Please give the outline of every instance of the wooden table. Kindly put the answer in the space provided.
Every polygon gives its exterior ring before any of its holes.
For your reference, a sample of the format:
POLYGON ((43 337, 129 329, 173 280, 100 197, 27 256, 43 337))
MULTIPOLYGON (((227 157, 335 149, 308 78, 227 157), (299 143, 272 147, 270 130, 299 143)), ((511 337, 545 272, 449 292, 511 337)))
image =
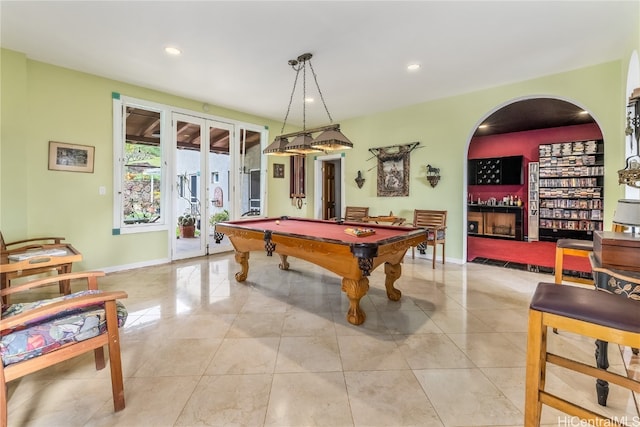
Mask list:
POLYGON ((622 232, 604 231, 595 231, 593 239, 593 251, 595 258, 602 267, 614 270, 631 271, 640 272, 640 235, 622 232))
MULTIPOLYGON (((634 271, 611 269, 603 267, 596 253, 592 252, 589 256, 592 268, 596 289, 636 300, 640 303, 640 272, 634 271)), ((596 340, 596 352, 595 350, 596 363, 599 368, 606 369, 609 367, 607 352, 608 352, 608 342, 596 340)), ((598 399, 598 403, 603 406, 606 406, 609 389, 608 381, 598 379, 596 383, 596 388, 598 399)), ((634 348, 632 353, 638 356, 638 349, 634 348)), ((638 309, 640 316, 640 306, 639 304, 638 309)))
MULTIPOLYGON (((47 244, 29 248, 24 250, 16 249, 0 253, 0 290, 9 287, 11 280, 31 275, 43 273, 51 271, 56 271, 60 274, 71 272, 72 267, 72 263, 82 261, 82 254, 78 251, 70 244, 47 244)), ((60 292, 66 294, 70 293, 70 285, 69 281, 63 281, 60 285, 60 292)))
POLYGON ((387 223, 394 225, 402 225, 407 220, 398 216, 390 215, 388 216, 367 216, 362 219, 362 221, 368 223, 372 222, 376 224, 387 223))
POLYGON ((282 217, 272 218, 250 219, 217 223, 214 231, 228 236, 235 249, 235 258, 242 268, 235 276, 237 282, 246 281, 249 269, 249 251, 265 251, 270 257, 275 251, 280 257, 279 269, 289 270, 288 256, 299 258, 320 266, 342 277, 342 289, 347 295, 350 305, 346 317, 349 322, 355 325, 363 324, 366 315, 359 305, 360 299, 367 293, 369 286, 368 275, 380 264, 385 264, 385 285, 388 298, 394 301, 400 300, 401 292, 394 287, 394 283, 401 275, 401 262, 409 248, 427 240, 424 228, 400 227, 369 224, 364 225, 360 222, 339 222, 297 218, 282 217), (344 232, 348 229, 364 228, 373 230, 375 234, 357 237, 344 232))

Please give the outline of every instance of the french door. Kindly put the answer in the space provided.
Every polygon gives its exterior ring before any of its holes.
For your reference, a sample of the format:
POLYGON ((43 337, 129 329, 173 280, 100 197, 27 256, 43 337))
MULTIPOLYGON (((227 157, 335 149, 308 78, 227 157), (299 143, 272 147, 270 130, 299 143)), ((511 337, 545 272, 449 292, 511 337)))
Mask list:
POLYGON ((233 249, 228 237, 215 234, 215 222, 262 214, 265 189, 264 172, 262 166, 262 139, 266 138, 265 131, 258 128, 253 129, 245 125, 228 123, 174 112, 172 116, 172 124, 175 151, 174 160, 176 179, 173 204, 176 232, 172 239, 172 259, 181 259, 228 251, 233 249), (186 217, 194 219, 194 230, 193 234, 178 223, 186 217))

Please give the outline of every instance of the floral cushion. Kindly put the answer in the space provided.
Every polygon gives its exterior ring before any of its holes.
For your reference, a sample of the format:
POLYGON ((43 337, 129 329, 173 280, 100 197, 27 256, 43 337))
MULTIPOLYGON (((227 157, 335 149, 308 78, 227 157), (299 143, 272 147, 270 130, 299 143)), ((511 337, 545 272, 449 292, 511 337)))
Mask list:
MULTIPOLYGON (((437 235, 437 240, 441 240, 445 238, 445 230, 442 229, 435 232, 432 230, 427 230, 427 240, 432 242, 437 235)), ((427 243, 424 242, 417 245, 417 249, 423 254, 425 253, 427 247, 427 243)))
POLYGON ((434 234, 434 230, 427 230, 427 240, 432 241, 437 235, 437 240, 441 240, 445 238, 445 230, 440 229, 442 230, 437 230, 434 234))
MULTIPOLYGON (((85 340, 96 336, 106 331, 106 320, 104 304, 98 304, 76 308, 59 313, 53 316, 48 316, 35 320, 9 331, 2 331, 0 337, 0 356, 4 366, 26 360, 54 350, 69 342, 85 340)), ((17 303, 2 307, 2 318, 6 318, 40 307, 71 298, 103 292, 99 290, 79 291, 65 296, 28 303, 17 303)), ((127 311, 122 303, 116 300, 118 324, 119 328, 123 326, 127 317, 127 311)))

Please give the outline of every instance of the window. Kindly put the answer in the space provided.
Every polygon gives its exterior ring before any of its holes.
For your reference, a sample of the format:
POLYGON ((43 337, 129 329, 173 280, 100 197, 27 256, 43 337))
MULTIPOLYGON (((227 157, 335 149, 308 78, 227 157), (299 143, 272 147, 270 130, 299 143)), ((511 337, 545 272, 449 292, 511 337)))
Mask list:
POLYGON ((165 109, 161 106, 120 96, 114 93, 114 157, 115 161, 114 196, 114 229, 118 229, 120 233, 156 230, 165 223, 164 213, 169 211, 164 206, 165 183, 163 177, 165 176, 164 161, 165 140, 163 132, 165 109))
POLYGON ((232 213, 252 210, 261 211, 265 183, 260 183, 261 165, 263 161, 261 147, 268 134, 264 127, 231 120, 222 121, 199 116, 193 112, 113 93, 114 171, 113 235, 165 230, 173 230, 176 218, 186 210, 195 215, 202 215, 207 218, 213 214, 212 208, 223 208, 232 213), (181 119, 187 125, 196 123, 200 132, 203 124, 208 127, 209 141, 207 154, 200 147, 200 136, 181 126, 181 119), (199 167, 186 168, 180 163, 185 159, 185 153, 190 155, 189 160, 199 167), (257 174, 252 175, 253 196, 249 197, 249 170, 258 170, 257 174), (207 202, 202 204, 201 197, 207 197, 207 202), (238 168, 236 172, 231 172, 232 165, 238 168), (183 140, 184 135, 192 138, 188 141, 183 140))

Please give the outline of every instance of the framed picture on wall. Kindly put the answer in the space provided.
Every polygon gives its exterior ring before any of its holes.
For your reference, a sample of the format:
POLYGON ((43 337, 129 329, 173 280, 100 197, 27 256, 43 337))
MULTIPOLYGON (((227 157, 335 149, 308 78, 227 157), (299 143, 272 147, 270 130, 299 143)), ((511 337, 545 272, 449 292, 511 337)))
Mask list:
POLYGON ((398 152, 391 153, 380 150, 378 157, 377 196, 382 197, 386 196, 388 197, 409 196, 409 150, 401 150, 398 152))
POLYGON ((94 169, 94 157, 95 147, 91 146, 63 143, 61 142, 49 141, 49 155, 48 170, 80 172, 93 173, 94 169))
POLYGON ((276 164, 278 163, 274 164, 273 177, 276 178, 284 178, 284 164, 276 164))

